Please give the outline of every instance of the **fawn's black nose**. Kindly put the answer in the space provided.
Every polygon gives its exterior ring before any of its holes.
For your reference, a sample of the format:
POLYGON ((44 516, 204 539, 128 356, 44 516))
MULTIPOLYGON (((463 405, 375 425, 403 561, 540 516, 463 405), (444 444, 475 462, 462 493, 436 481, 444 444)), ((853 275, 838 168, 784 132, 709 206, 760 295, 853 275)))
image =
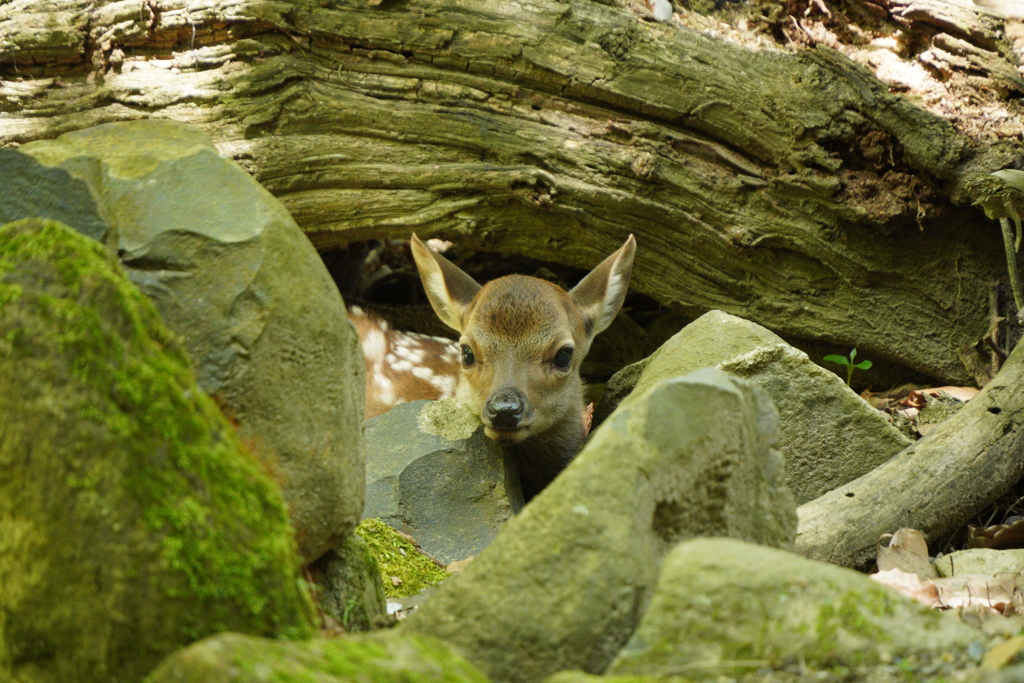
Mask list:
POLYGON ((526 398, 520 391, 513 387, 502 387, 493 393, 488 399, 485 405, 485 411, 487 419, 493 429, 501 431, 511 431, 518 428, 525 412, 526 398))

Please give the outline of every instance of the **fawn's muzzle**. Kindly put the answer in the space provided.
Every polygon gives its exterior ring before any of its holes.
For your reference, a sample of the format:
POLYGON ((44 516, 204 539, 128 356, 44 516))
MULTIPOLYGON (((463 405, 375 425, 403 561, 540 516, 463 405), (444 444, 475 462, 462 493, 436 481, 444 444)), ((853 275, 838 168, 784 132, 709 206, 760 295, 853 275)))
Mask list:
POLYGON ((499 388, 486 400, 484 413, 487 421, 492 429, 499 431, 512 431, 518 429, 523 418, 527 411, 528 402, 525 396, 517 389, 511 386, 499 388))

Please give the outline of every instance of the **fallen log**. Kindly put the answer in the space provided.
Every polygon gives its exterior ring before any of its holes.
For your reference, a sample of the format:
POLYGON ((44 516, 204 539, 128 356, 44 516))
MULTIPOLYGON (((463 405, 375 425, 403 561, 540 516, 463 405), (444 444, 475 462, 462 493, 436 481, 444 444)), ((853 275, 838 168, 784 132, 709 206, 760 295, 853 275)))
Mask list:
POLYGON ((802 555, 836 564, 859 568, 874 558, 878 537, 906 526, 921 530, 933 542, 941 540, 1007 492, 1024 474, 1024 344, 1018 344, 999 373, 977 396, 932 432, 871 472, 798 508, 799 522, 796 549, 802 555))
POLYGON ((448 237, 466 249, 513 252, 589 269, 633 232, 639 245, 633 287, 690 317, 717 308, 756 322, 786 337, 857 349, 877 362, 887 359, 950 384, 981 379, 975 346, 989 331, 991 290, 1004 278, 1000 237, 960 189, 965 176, 1007 168, 1020 155, 1014 146, 979 146, 833 49, 755 50, 672 23, 650 23, 628 9, 590 1, 412 0, 400 3, 359 0, 165 0, 132 4, 109 0, 24 0, 0 5, 0 145, 16 145, 101 123, 155 117, 195 124, 284 203, 319 249, 375 238, 448 237))

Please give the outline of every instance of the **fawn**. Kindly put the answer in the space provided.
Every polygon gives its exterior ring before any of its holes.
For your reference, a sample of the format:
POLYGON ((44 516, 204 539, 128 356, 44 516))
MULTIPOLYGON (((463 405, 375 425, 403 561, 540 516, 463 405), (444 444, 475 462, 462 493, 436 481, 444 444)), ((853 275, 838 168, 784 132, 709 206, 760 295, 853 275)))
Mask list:
POLYGON ((628 287, 635 251, 633 235, 569 292, 546 280, 524 275, 508 275, 482 285, 413 235, 410 247, 428 298, 440 320, 461 334, 457 343, 443 338, 400 332, 354 306, 348 311, 363 345, 366 367, 366 418, 373 417, 404 401, 455 397, 467 404, 482 421, 487 436, 504 445, 517 462, 526 501, 538 493, 573 459, 586 437, 583 386, 578 370, 595 336, 609 326, 621 307, 628 287))

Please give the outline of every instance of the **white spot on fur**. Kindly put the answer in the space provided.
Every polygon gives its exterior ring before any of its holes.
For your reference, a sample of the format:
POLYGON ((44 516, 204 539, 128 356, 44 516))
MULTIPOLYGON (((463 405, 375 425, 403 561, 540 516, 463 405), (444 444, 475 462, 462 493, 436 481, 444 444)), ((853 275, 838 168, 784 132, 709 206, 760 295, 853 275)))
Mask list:
POLYGON ((348 309, 352 314, 358 317, 365 317, 365 311, 361 307, 353 306, 348 309))
POLYGON ((436 375, 427 381, 441 392, 440 398, 450 398, 454 396, 455 386, 456 382, 454 377, 445 375, 436 375))
POLYGON ((377 397, 380 402, 386 405, 394 405, 398 403, 394 391, 394 386, 391 380, 382 373, 378 367, 374 374, 373 380, 378 389, 377 393, 377 397))
POLYGON ((386 338, 382 331, 378 329, 369 330, 363 340, 363 351, 366 358, 372 360, 378 360, 382 358, 386 351, 386 338))
POLYGON ((408 372, 412 371, 414 367, 412 363, 406 360, 399 360, 391 364, 391 368, 396 372, 408 372))
POLYGON ((453 344, 447 347, 443 352, 440 357, 442 361, 453 364, 458 362, 459 358, 459 351, 456 345, 453 344))
POLYGON ((434 375, 433 370, 428 367, 424 367, 414 367, 411 372, 415 376, 421 379, 430 380, 434 375))

